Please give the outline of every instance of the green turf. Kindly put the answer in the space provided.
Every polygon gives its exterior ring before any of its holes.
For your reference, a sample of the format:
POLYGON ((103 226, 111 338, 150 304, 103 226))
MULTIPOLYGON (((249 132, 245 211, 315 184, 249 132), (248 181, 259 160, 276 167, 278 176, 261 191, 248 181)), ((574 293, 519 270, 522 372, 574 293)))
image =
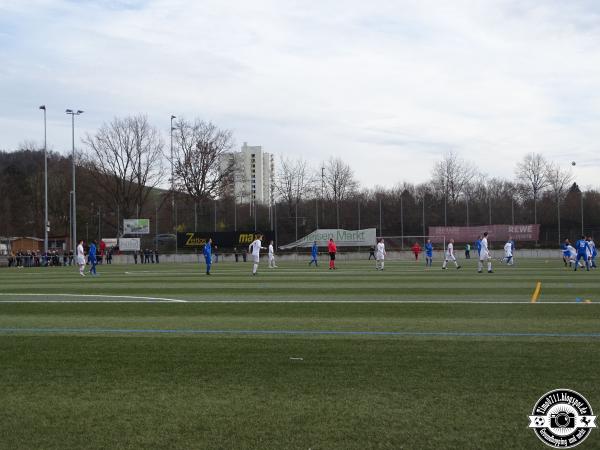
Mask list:
MULTIPOLYGON (((216 264, 212 278, 202 275, 201 267, 189 265, 100 266, 100 277, 82 279, 69 268, 0 270, 0 294, 53 293, 57 296, 0 295, 0 449, 86 448, 359 449, 369 448, 500 449, 545 448, 527 427, 532 405, 543 393, 558 387, 578 390, 600 411, 600 388, 595 378, 600 369, 600 336, 600 308, 600 279, 597 272, 572 274, 555 261, 519 261, 519 268, 496 267, 494 274, 477 274, 472 263, 460 270, 425 269, 410 262, 389 262, 382 274, 365 261, 342 264, 337 272, 289 263, 272 272, 263 267, 258 277, 249 276, 250 264, 216 264), (330 335, 318 331, 436 333, 495 333, 499 335, 330 335), (188 302, 118 303, 111 295, 180 299, 188 302), (312 331, 316 334, 233 334, 237 331, 312 331), (536 281, 542 281, 542 296, 537 304, 529 303, 536 281), (31 300, 71 300, 79 303, 35 303, 31 300), (472 303, 414 303, 405 301, 468 301, 472 303), (196 335, 196 331, 232 331, 232 333, 196 335), (292 301, 336 300, 332 303, 297 303, 292 301), (575 303, 575 297, 592 300, 591 304, 575 303), (244 303, 224 303, 220 300, 238 300, 244 303), (255 303, 250 300, 289 302, 255 303), (528 336, 516 336, 509 333, 532 333, 528 336)), ((599 448, 600 434, 596 430, 579 448, 599 448)))

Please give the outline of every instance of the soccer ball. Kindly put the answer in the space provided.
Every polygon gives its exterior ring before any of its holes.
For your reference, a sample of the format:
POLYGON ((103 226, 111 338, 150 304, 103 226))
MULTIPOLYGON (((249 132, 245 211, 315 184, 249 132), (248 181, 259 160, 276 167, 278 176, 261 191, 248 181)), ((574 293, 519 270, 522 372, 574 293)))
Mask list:
POLYGON ((544 423, 544 419, 541 417, 536 417, 535 422, 535 424, 539 427, 541 427, 544 423))
POLYGON ((571 162, 572 166, 575 166, 577 164, 575 163, 577 162, 573 161, 571 162))

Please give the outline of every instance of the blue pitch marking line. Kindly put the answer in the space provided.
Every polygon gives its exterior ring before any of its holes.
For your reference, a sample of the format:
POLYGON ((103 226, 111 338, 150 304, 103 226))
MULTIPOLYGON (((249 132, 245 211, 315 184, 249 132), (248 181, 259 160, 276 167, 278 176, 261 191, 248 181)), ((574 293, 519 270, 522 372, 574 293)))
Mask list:
POLYGON ((81 328, 0 328, 0 333, 8 334, 15 333, 65 333, 100 334, 201 334, 262 335, 326 335, 349 336, 400 336, 451 337, 561 337, 584 338, 600 338, 600 333, 546 333, 524 332, 435 332, 385 331, 341 331, 319 330, 212 330, 174 329, 125 329, 81 328))

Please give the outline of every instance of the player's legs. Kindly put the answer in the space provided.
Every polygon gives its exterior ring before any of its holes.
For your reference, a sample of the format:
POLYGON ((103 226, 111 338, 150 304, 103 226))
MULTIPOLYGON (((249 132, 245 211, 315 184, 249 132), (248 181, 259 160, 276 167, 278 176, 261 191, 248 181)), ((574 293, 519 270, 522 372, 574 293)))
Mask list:
POLYGON ((448 260, 448 256, 446 256, 443 263, 442 268, 443 269, 445 270, 447 266, 448 260))
POLYGON ((483 259, 480 257, 478 261, 478 273, 481 273, 483 269, 483 259))
POLYGON ((253 267, 252 274, 255 275, 256 275, 259 263, 259 258, 258 256, 254 256, 253 259, 253 267))

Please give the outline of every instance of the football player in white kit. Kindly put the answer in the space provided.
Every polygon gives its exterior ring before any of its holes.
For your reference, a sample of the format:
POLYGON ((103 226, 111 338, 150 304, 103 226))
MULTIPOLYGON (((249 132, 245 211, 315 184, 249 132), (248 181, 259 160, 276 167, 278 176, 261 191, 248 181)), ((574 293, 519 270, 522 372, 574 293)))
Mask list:
POLYGON ((448 261, 453 261, 456 267, 456 269, 460 269, 461 267, 457 262, 454 252, 453 246, 454 242, 454 239, 450 239, 447 248, 445 255, 445 259, 442 268, 444 271, 447 267, 448 261))
POLYGON ((260 253, 260 249, 266 249, 262 245, 261 238, 262 240, 262 235, 258 234, 255 240, 249 246, 249 251, 252 256, 253 260, 253 266, 252 275, 256 275, 259 263, 260 253))
POLYGON ((487 260, 487 265, 488 273, 493 273, 490 253, 488 243, 488 232, 485 232, 481 241, 481 247, 478 264, 478 273, 481 273, 483 269, 483 265, 487 260))
POLYGON ((513 245, 510 239, 508 240, 504 246, 504 250, 505 254, 503 261, 504 262, 508 265, 512 265, 514 264, 513 259, 513 245))
POLYGON ((279 267, 275 264, 274 247, 274 243, 272 239, 268 247, 268 267, 271 268, 275 268, 279 267))
POLYGON ((83 245, 83 240, 80 240, 80 241, 77 247, 77 253, 76 257, 77 259, 77 263, 79 267, 79 272, 81 276, 85 276, 84 272, 85 266, 85 255, 83 245))
POLYGON ((377 243, 375 252, 376 262, 376 270, 384 270, 385 257, 386 255, 384 240, 383 238, 379 238, 377 243))

